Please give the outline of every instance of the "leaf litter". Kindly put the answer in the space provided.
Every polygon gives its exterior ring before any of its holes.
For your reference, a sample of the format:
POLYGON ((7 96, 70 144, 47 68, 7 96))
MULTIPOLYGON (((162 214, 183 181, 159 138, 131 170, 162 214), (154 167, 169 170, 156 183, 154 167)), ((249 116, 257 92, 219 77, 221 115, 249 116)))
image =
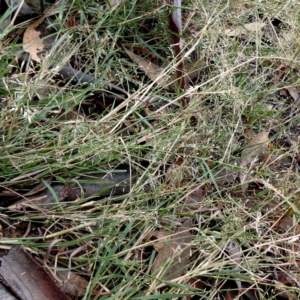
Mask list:
POLYGON ((31 55, 31 59, 35 61, 40 63, 41 61, 40 57, 37 55, 42 52, 44 48, 44 44, 40 37, 41 32, 37 31, 37 27, 45 20, 46 16, 43 16, 40 18, 27 28, 23 36, 23 49, 31 55))
POLYGON ((164 68, 161 68, 157 66, 150 61, 135 54, 131 51, 127 49, 124 46, 124 49, 128 56, 135 62, 136 62, 141 70, 144 71, 149 78, 150 79, 155 82, 162 87, 167 90, 170 90, 172 81, 170 77, 167 76, 164 72, 164 68))
MULTIPOLYGON (((189 231, 193 225, 193 219, 187 219, 175 232, 175 233, 170 236, 165 236, 163 241, 163 245, 161 245, 157 248, 158 254, 155 259, 151 271, 152 275, 155 275, 155 277, 166 280, 171 280, 181 276, 185 273, 188 264, 190 253, 190 249, 193 238, 189 231)), ((161 238, 161 234, 157 236, 161 238)))

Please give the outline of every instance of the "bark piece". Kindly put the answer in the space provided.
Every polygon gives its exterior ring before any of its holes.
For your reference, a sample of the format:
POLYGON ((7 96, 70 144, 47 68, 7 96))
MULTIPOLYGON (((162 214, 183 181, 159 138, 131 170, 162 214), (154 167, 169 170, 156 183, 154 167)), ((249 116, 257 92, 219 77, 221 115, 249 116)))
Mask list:
POLYGON ((1 283, 0 286, 0 299, 11 300, 19 300, 14 296, 13 296, 11 292, 1 283))
MULTIPOLYGON (((99 80, 94 77, 79 70, 77 70, 69 66, 64 66, 57 71, 60 76, 65 80, 72 80, 77 83, 80 84, 96 84, 99 80)), ((102 81, 100 82, 113 92, 119 94, 121 94, 127 97, 130 95, 123 89, 107 81, 102 81)), ((51 67, 54 68, 54 66, 51 67)))
POLYGON ((46 189, 36 194, 22 198, 9 207, 11 209, 17 208, 20 204, 24 205, 39 206, 43 208, 50 208, 58 202, 65 201, 63 200, 73 201, 81 197, 86 198, 96 194, 100 196, 118 195, 127 194, 131 190, 132 185, 136 183, 137 176, 134 172, 130 173, 126 171, 121 173, 99 174, 88 176, 83 176, 77 179, 77 183, 65 184, 55 184, 51 185, 52 192, 50 189, 46 189))
POLYGON ((8 254, 1 259, 0 274, 6 285, 8 285, 20 299, 25 300, 31 299, 32 300, 68 300, 68 298, 56 285, 41 265, 37 262, 20 246, 15 246, 10 249, 8 254))

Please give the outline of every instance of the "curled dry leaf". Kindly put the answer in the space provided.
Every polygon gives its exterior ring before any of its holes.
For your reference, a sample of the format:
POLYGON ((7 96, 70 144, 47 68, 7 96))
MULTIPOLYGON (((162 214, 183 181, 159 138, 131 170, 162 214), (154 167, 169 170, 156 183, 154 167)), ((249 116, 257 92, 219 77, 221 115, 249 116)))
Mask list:
POLYGON ((38 53, 42 52, 44 48, 44 44, 42 40, 40 38, 40 32, 36 30, 39 25, 44 21, 45 17, 45 15, 38 19, 38 20, 28 27, 24 33, 23 40, 23 49, 31 55, 32 60, 36 61, 37 62, 41 62, 41 60, 38 55, 38 53))
POLYGON ((164 69, 157 66, 150 61, 135 54, 131 51, 123 47, 128 56, 136 63, 138 64, 140 70, 144 71, 149 78, 150 79, 155 82, 160 86, 167 90, 171 90, 172 89, 170 84, 172 83, 171 77, 165 74, 164 69))

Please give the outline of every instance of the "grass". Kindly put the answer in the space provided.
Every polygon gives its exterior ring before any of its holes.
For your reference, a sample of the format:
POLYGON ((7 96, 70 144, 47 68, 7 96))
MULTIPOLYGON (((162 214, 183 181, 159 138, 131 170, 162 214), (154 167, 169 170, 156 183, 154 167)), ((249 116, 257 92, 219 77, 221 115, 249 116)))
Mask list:
MULTIPOLYGON (((62 202, 47 212, 10 210, 4 199, 0 216, 2 227, 1 249, 8 249, 13 245, 20 244, 43 260, 48 255, 47 267, 52 270, 71 270, 88 280, 89 285, 82 299, 185 299, 189 295, 197 295, 192 299, 224 299, 228 290, 238 290, 235 281, 242 281, 245 288, 253 287, 260 299, 279 299, 282 292, 299 295, 298 249, 299 245, 298 210, 290 210, 289 225, 281 223, 291 207, 298 207, 299 175, 294 162, 299 153, 299 119, 297 112, 291 115, 292 100, 285 89, 299 86, 299 22, 297 14, 299 4, 291 1, 284 3, 280 1, 189 1, 184 3, 183 18, 191 22, 184 26, 184 53, 188 53, 187 64, 194 54, 203 61, 193 85, 186 91, 169 92, 150 80, 124 52, 123 45, 134 45, 155 56, 154 61, 166 67, 164 71, 173 74, 176 66, 168 25, 169 7, 158 1, 143 2, 129 0, 107 10, 97 1, 60 2, 48 21, 57 33, 53 43, 44 56, 40 67, 30 63, 17 64, 15 56, 20 54, 21 42, 16 33, 27 28, 28 24, 17 25, 10 31, 5 31, 1 40, 0 163, 0 185, 3 199, 8 191, 23 194, 42 181, 50 179, 63 182, 84 174, 108 172, 125 164, 140 174, 138 181, 127 195, 82 198, 69 202, 62 202), (156 253, 153 247, 154 241, 146 239, 147 233, 155 229, 175 229, 187 218, 196 218, 192 248, 193 255, 187 270, 180 278, 170 281, 158 278, 150 272, 156 253), (223 186, 215 185, 217 172, 229 166, 234 166, 248 142, 255 134, 263 131, 270 132, 271 141, 265 162, 255 173, 249 188, 244 192, 239 181, 223 186), (54 64, 62 66, 68 63, 100 79, 98 84, 85 86, 60 82, 48 67, 54 64), (129 91, 130 97, 120 104, 116 103, 103 109, 101 91, 105 90, 101 80, 107 80, 129 91), (238 28, 261 21, 276 31, 278 40, 269 41, 265 32, 250 31, 247 35, 231 37, 224 31, 229 27, 238 28), (195 210, 187 212, 181 209, 187 204, 180 200, 198 185, 205 195, 195 210), (190 286, 189 279, 196 279, 206 283, 199 289, 190 286), (239 262, 229 254, 232 241, 236 246, 239 262), (181 97, 188 97, 190 101, 187 107, 181 107, 181 97), (73 17, 74 26, 67 25, 68 17, 73 17), (154 99, 147 107, 143 101, 150 98, 154 99), (191 124, 191 116, 197 119, 197 125, 191 124), (284 142, 288 139, 293 142, 290 147, 284 142), (246 207, 251 200, 255 205, 246 207), (99 294, 93 295, 95 289, 99 294)), ((248 299, 244 293, 239 299, 248 299)))

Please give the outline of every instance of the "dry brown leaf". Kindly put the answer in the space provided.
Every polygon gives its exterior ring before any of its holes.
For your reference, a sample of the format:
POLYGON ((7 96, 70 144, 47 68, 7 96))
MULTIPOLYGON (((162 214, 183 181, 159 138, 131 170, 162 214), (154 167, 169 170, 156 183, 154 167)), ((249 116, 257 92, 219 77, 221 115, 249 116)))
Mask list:
MULTIPOLYGON (((238 165, 243 168, 250 167, 254 165, 267 150, 269 141, 268 134, 267 132, 262 132, 253 137, 242 152, 241 157, 241 159, 238 165)), ((243 184, 245 181, 249 182, 252 178, 248 171, 248 170, 244 171, 241 171, 239 174, 241 184, 242 183, 242 187, 243 191, 246 191, 248 187, 248 183, 243 184)))
POLYGON ((241 27, 228 29, 225 29, 225 33, 230 37, 238 37, 242 35, 246 35, 250 33, 248 32, 259 32, 268 24, 264 23, 260 23, 254 22, 256 23, 251 23, 245 24, 241 27))
POLYGON ((198 77, 201 69, 207 66, 207 64, 204 60, 200 59, 195 62, 186 63, 185 65, 186 69, 186 72, 189 79, 191 81, 198 77))
MULTIPOLYGON (((262 157, 262 156, 266 151, 268 147, 269 137, 267 132, 262 132, 253 137, 242 152, 241 157, 236 163, 238 167, 244 168, 248 167, 253 164, 262 157)), ((244 171, 240 172, 236 169, 230 168, 231 169, 226 169, 220 172, 215 178, 218 185, 223 185, 230 182, 234 181, 239 175, 241 183, 248 179, 249 181, 248 175, 244 171)), ((244 191, 246 188, 246 184, 243 187, 244 191)))
POLYGON ((194 214, 198 212, 201 207, 201 203, 205 198, 205 193, 200 185, 198 188, 194 188, 193 190, 188 192, 184 197, 180 199, 180 203, 176 209, 177 214, 178 213, 187 213, 194 214))
POLYGON ((154 249, 158 252, 162 250, 164 246, 165 241, 170 234, 170 231, 165 229, 163 229, 159 231, 157 230, 155 231, 152 236, 157 238, 160 242, 153 245, 154 249))
POLYGON ((176 230, 175 234, 168 238, 164 242, 163 247, 159 247, 160 251, 156 257, 151 270, 151 274, 155 275, 161 279, 171 280, 183 275, 185 271, 188 264, 190 253, 191 244, 193 236, 189 232, 193 225, 193 220, 188 218, 181 227, 176 230))
POLYGON ((282 218, 278 220, 276 220, 277 225, 278 229, 280 229, 284 231, 285 232, 293 232, 293 234, 297 235, 300 231, 300 226, 293 218, 293 217, 287 215, 282 218))
POLYGON ((140 70, 144 71, 148 77, 162 87, 167 90, 171 90, 172 89, 170 83, 171 85, 172 80, 171 79, 168 75, 164 74, 164 68, 161 68, 157 66, 150 61, 139 56, 135 54, 131 51, 124 47, 123 47, 128 56, 136 63, 138 64, 140 70))
POLYGON ((242 152, 241 157, 241 159, 239 165, 241 167, 245 167, 250 164, 251 164, 258 158, 263 154, 265 153, 268 147, 269 140, 268 133, 264 131, 258 134, 250 140, 250 141, 242 152))
POLYGON ((44 44, 43 42, 40 38, 40 32, 35 29, 44 21, 45 17, 46 16, 42 16, 42 17, 28 27, 24 33, 23 40, 23 47, 24 51, 29 53, 31 56, 32 60, 33 60, 37 62, 41 62, 41 60, 38 55, 38 53, 42 52, 44 48, 44 44))
POLYGON ((286 88, 286 89, 290 95, 293 99, 295 101, 297 101, 299 98, 299 94, 296 88, 294 87, 288 87, 290 88, 286 88))
POLYGON ((57 274, 58 278, 62 280, 62 282, 63 282, 61 286, 59 286, 61 291, 69 295, 75 296, 79 297, 84 296, 86 289, 89 283, 87 280, 80 276, 75 274, 75 273, 67 271, 58 271, 57 274))
MULTIPOLYGON (((226 246, 226 250, 229 256, 231 261, 235 264, 236 264, 236 267, 239 267, 242 260, 240 247, 237 242, 233 240, 229 240, 226 246)), ((239 290, 240 292, 242 289, 241 281, 239 280, 235 280, 239 290)))
POLYGON ((192 177, 193 175, 191 171, 191 169, 187 164, 182 157, 178 157, 175 162, 175 163, 170 166, 165 174, 165 181, 172 187, 180 187, 185 181, 189 181, 192 177))
POLYGON ((274 279, 275 291, 280 298, 280 299, 295 300, 299 299, 299 295, 297 296, 295 291, 291 291, 287 290, 286 286, 287 285, 279 281, 275 280, 274 279))

